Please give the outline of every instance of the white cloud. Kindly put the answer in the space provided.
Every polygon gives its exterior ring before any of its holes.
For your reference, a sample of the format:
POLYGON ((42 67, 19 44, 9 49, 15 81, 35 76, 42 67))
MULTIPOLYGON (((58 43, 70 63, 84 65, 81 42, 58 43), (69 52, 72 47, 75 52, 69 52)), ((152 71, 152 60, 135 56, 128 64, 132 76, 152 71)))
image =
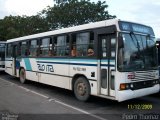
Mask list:
POLYGON ((42 0, 5 0, 5 8, 8 13, 16 15, 29 15, 27 16, 38 14, 36 13, 42 10, 48 6, 54 5, 53 4, 53 0, 44 0, 46 1, 42 0))
MULTIPOLYGON (((107 1, 106 2, 109 6, 108 10, 110 15, 116 15, 118 19, 126 20, 143 23, 143 24, 150 25, 154 30, 157 37, 160 37, 160 19, 159 15, 160 7, 160 0, 105 0, 107 1)), ((11 14, 12 15, 34 15, 38 12, 42 10, 48 6, 53 6, 53 0, 0 0, 0 18, 2 18, 11 14)), ((90 0, 96 2, 99 0, 90 0)))
POLYGON ((150 26, 154 29, 156 37, 160 37, 160 19, 159 15, 160 5, 160 1, 158 0, 106 0, 109 7, 108 9, 110 14, 115 15, 116 15, 118 19, 128 20, 131 21, 142 23, 150 26))

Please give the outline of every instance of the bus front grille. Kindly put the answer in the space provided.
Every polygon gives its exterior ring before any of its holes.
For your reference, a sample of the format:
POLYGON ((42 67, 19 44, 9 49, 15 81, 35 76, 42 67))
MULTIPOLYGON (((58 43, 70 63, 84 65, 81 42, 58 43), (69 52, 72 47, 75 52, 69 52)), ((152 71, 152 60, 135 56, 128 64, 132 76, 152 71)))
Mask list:
POLYGON ((135 76, 133 80, 132 78, 132 81, 145 81, 157 79, 156 76, 158 76, 158 72, 156 71, 152 71, 154 70, 150 71, 139 71, 135 72, 135 76))

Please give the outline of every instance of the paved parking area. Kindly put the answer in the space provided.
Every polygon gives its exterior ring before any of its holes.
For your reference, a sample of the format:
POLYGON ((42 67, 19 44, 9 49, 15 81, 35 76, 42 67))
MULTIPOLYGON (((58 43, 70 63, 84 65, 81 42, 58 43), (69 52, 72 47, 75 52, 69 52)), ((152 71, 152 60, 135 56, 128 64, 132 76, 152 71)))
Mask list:
POLYGON ((48 97, 44 95, 34 91, 32 91, 28 89, 18 85, 4 80, 0 78, 0 111, 2 120, 8 115, 8 116, 13 117, 18 117, 24 120, 25 119, 38 119, 36 120, 43 119, 51 119, 55 118, 56 120, 59 119, 71 119, 75 118, 81 120, 79 119, 88 120, 90 119, 95 120, 104 120, 104 119, 95 115, 90 114, 80 109, 73 107, 62 102, 48 97))

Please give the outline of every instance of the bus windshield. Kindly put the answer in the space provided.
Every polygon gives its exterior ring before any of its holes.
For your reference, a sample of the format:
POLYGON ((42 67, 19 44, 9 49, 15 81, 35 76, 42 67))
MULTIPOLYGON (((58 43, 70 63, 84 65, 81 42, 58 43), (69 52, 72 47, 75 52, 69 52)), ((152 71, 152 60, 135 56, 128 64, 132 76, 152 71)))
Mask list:
POLYGON ((148 35, 140 35, 132 33, 120 33, 119 36, 119 40, 120 38, 123 43, 123 45, 119 46, 118 49, 118 70, 121 71, 127 71, 125 72, 132 71, 137 71, 153 69, 157 69, 157 53, 155 44, 154 39, 154 38, 148 35))

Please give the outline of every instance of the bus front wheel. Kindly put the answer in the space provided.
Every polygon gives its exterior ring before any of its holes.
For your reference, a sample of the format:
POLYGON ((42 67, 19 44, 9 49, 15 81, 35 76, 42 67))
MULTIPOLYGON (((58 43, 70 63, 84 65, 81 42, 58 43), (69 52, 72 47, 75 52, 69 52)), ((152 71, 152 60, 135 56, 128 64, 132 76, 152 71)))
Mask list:
POLYGON ((80 77, 75 81, 74 86, 74 93, 76 98, 81 101, 87 101, 89 99, 90 95, 90 87, 89 82, 85 79, 87 78, 81 77, 80 77))
POLYGON ((24 69, 22 68, 20 71, 20 81, 21 83, 25 83, 26 81, 26 73, 24 69))

